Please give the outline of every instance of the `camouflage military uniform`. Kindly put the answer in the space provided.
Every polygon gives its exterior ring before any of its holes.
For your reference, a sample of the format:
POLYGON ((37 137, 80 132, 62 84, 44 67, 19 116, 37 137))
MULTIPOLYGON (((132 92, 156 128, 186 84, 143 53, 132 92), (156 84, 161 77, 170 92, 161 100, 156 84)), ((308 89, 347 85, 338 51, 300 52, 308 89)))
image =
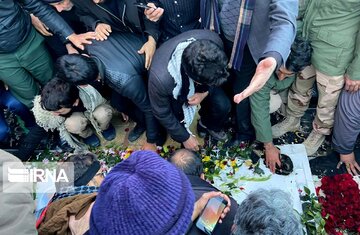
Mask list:
POLYGON ((357 58, 360 47, 356 48, 356 38, 359 32, 360 24, 360 0, 310 0, 306 2, 307 7, 304 15, 302 32, 303 36, 309 38, 313 49, 312 60, 312 66, 307 67, 298 75, 289 92, 287 114, 294 117, 301 117, 308 107, 311 96, 310 90, 316 80, 319 96, 315 119, 313 124, 314 130, 324 135, 329 135, 333 126, 334 118, 334 113, 340 92, 344 84, 344 74, 347 73, 352 80, 360 80, 360 64, 357 58))

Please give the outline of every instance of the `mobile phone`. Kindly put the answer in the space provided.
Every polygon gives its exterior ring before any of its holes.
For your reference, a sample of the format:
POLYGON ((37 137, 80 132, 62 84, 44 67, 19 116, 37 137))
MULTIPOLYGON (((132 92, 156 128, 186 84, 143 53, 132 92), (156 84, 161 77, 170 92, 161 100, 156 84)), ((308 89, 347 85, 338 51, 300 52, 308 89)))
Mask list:
POLYGON ((134 3, 134 7, 135 5, 136 7, 146 9, 146 10, 151 8, 153 8, 142 3, 134 3))
POLYGON ((227 205, 227 201, 225 200, 221 197, 214 197, 209 200, 202 213, 198 219, 196 224, 197 228, 198 228, 207 234, 211 235, 216 226, 221 215, 223 211, 227 205))

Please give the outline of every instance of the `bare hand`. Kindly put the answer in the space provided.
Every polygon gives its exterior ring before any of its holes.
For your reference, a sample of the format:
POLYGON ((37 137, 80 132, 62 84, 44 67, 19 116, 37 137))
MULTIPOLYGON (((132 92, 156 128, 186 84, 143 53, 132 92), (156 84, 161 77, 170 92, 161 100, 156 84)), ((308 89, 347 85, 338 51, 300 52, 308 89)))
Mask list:
POLYGON ((351 79, 348 74, 346 74, 344 75, 345 83, 345 90, 349 92, 355 92, 359 90, 360 82, 360 81, 355 80, 351 80, 351 79))
POLYGON ((96 38, 95 32, 86 32, 88 33, 80 34, 76 34, 74 33, 69 36, 68 35, 68 40, 72 42, 76 47, 82 50, 84 50, 84 45, 82 44, 92 44, 91 40, 92 40, 96 38))
POLYGON ((122 112, 120 113, 124 122, 128 122, 129 120, 129 116, 125 114, 122 112))
POLYGON ((164 9, 159 7, 156 7, 154 3, 149 3, 146 5, 152 7, 150 8, 145 10, 144 13, 148 20, 149 19, 151 21, 156 22, 160 19, 164 12, 164 9))
POLYGON ((191 105, 197 105, 201 103, 206 97, 209 93, 210 92, 206 92, 202 93, 196 93, 188 99, 188 104, 191 105))
POLYGON ((265 163, 272 173, 275 173, 276 166, 277 164, 280 168, 281 167, 281 163, 279 155, 280 155, 280 153, 279 149, 276 148, 273 143, 266 143, 265 145, 264 143, 265 153, 265 163))
POLYGON ((107 40, 107 38, 110 34, 112 31, 111 26, 107 24, 103 23, 98 23, 95 29, 96 36, 96 40, 101 41, 107 40))
POLYGON ((157 151, 157 147, 156 144, 154 144, 146 142, 142 147, 141 149, 144 150, 148 150, 156 152, 157 151))
POLYGON ((68 52, 68 54, 79 54, 79 53, 69 42, 67 45, 66 43, 66 48, 68 52))
POLYGON ((337 165, 337 169, 339 169, 342 164, 345 163, 346 168, 348 173, 355 176, 355 175, 359 175, 360 169, 360 167, 356 161, 355 158, 354 152, 353 152, 349 154, 340 154, 340 160, 338 164, 337 165))
POLYGON ((234 102, 236 103, 240 103, 240 102, 254 93, 258 91, 263 87, 270 77, 274 71, 276 67, 277 64, 275 58, 271 57, 267 57, 261 61, 260 62, 257 66, 255 74, 252 79, 249 86, 242 92, 234 96, 234 102))
POLYGON ((36 29, 38 32, 44 36, 53 36, 53 35, 50 31, 49 33, 49 28, 37 17, 32 14, 30 14, 31 18, 32 24, 36 29))
POLYGON ((205 193, 195 202, 194 209, 192 216, 192 221, 194 221, 201 213, 204 209, 208 201, 212 198, 217 197, 221 197, 227 201, 227 205, 225 209, 223 211, 220 217, 219 222, 220 223, 222 223, 222 219, 224 219, 226 215, 230 210, 231 204, 231 202, 228 196, 220 192, 213 191, 211 192, 205 193))
POLYGON ((199 144, 197 138, 191 135, 190 136, 184 143, 183 141, 183 144, 185 148, 190 150, 197 151, 199 150, 199 144))
POLYGON ((148 40, 141 48, 138 52, 140 54, 145 54, 145 68, 148 70, 150 67, 152 60, 154 54, 156 49, 156 42, 152 36, 150 36, 149 35, 148 40))

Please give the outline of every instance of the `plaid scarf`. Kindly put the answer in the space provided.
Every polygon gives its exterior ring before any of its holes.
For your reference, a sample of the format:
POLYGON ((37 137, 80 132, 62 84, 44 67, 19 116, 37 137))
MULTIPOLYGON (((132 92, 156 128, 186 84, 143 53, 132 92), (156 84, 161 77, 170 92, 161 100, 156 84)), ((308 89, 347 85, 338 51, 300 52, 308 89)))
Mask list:
MULTIPOLYGON (((242 0, 241 2, 239 18, 237 23, 236 34, 229 63, 229 67, 238 70, 240 70, 242 62, 244 48, 247 42, 248 37, 250 33, 251 22, 254 8, 256 0, 242 0)), ((218 0, 201 0, 200 12, 201 20, 202 27, 216 32, 220 34, 221 32, 220 28, 219 15, 219 7, 218 0)))

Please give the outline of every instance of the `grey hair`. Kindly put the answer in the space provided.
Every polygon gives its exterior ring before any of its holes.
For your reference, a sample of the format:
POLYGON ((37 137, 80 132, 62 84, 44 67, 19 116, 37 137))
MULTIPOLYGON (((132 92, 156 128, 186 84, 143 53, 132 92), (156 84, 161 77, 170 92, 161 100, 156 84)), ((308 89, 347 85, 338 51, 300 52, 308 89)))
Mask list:
POLYGON ((292 202, 290 198, 290 195, 281 190, 277 189, 268 190, 260 189, 253 192, 243 201, 239 207, 235 217, 233 235, 297 235, 303 234, 302 227, 299 216, 295 212, 292 206, 292 202))
POLYGON ((170 156, 169 161, 182 171, 187 175, 191 175, 200 176, 203 170, 203 167, 201 158, 194 152, 190 150, 186 149, 181 149, 177 150, 170 156))

